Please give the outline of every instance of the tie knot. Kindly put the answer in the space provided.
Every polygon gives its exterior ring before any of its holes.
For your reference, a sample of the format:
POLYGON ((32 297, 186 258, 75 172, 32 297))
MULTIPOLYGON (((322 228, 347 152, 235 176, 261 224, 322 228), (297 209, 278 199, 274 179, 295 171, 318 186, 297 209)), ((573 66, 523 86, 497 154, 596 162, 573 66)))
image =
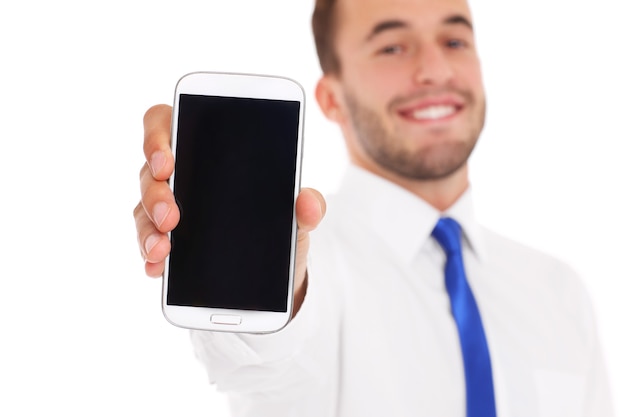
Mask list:
POLYGON ((454 219, 447 217, 439 219, 432 233, 432 235, 442 247, 448 256, 452 254, 459 254, 461 251, 461 227, 454 219))

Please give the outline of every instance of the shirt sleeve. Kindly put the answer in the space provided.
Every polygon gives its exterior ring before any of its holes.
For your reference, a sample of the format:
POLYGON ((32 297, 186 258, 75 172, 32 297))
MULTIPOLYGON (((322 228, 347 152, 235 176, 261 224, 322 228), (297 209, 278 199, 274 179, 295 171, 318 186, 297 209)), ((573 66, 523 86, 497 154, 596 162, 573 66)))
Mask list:
POLYGON ((604 358, 599 349, 595 354, 593 359, 594 361, 588 379, 588 384, 587 396, 585 406, 585 416, 614 417, 613 404, 610 391, 604 358))
POLYGON ((614 412, 611 392, 604 355, 597 329, 595 315, 588 294, 584 292, 585 302, 588 313, 587 325, 590 336, 591 343, 590 354, 591 355, 587 378, 587 380, 584 416, 610 417, 614 417, 614 412))
POLYGON ((191 337, 197 358, 205 365, 211 383, 215 384, 219 391, 229 395, 233 416, 241 417, 265 415, 280 416, 309 416, 330 415, 336 395, 338 334, 338 319, 334 315, 332 304, 327 302, 327 288, 309 261, 309 279, 306 297, 296 317, 281 330, 270 334, 242 334, 191 330, 191 337))

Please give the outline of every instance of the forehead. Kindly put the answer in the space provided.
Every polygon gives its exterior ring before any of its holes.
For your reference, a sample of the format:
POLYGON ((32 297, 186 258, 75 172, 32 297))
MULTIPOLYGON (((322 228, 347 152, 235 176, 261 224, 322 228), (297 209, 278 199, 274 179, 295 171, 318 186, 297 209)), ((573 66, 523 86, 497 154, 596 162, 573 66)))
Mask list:
POLYGON ((441 25, 449 16, 460 15, 471 21, 471 14, 467 0, 338 0, 337 17, 337 34, 341 37, 360 37, 368 33, 374 27, 384 21, 399 20, 406 22, 409 26, 418 30, 428 30, 441 25))

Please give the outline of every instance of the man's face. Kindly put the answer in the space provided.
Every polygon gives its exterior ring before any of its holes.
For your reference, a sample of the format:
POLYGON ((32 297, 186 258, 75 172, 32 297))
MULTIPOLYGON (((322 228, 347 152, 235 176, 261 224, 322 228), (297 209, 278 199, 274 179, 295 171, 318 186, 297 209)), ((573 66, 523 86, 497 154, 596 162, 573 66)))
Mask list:
POLYGON ((335 45, 341 67, 340 74, 336 75, 340 93, 338 99, 347 111, 343 127, 351 156, 359 163, 374 170, 381 170, 408 179, 428 180, 446 177, 465 165, 483 127, 485 116, 485 99, 469 9, 465 0, 339 0, 335 45))

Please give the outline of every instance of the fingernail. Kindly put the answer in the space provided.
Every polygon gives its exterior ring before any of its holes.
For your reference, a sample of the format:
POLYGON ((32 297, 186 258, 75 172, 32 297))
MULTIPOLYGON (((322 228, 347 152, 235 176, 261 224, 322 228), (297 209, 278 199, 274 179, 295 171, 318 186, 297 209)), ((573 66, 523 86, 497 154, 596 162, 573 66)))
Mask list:
POLYGON ((165 155, 163 151, 157 151, 152 154, 150 161, 150 168, 154 176, 158 174, 163 168, 165 164, 165 155))
POLYGON ((158 235, 152 234, 153 235, 148 236, 145 242, 145 245, 146 257, 157 243, 159 242, 160 238, 158 235))
POLYGON ((164 202, 160 202, 156 204, 155 205, 153 209, 153 220, 158 228, 159 228, 169 213, 170 209, 168 204, 164 202))

